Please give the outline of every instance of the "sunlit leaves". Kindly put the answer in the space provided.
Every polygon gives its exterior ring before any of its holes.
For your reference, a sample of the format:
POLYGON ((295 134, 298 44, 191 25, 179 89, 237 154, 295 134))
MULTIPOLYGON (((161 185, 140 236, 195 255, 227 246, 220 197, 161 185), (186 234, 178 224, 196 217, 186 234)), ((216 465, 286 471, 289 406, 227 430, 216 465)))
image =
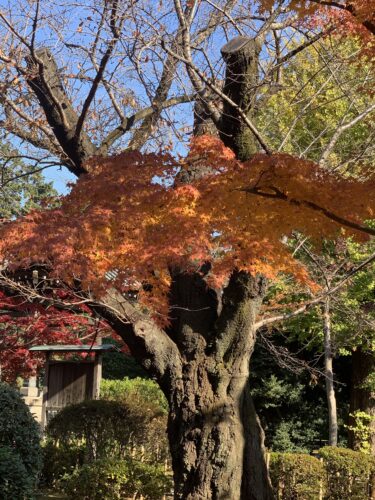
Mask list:
MULTIPOLYGON (((103 160, 94 160, 90 166, 90 174, 82 177, 69 195, 63 201, 60 209, 33 213, 1 229, 0 256, 14 266, 42 262, 50 266, 52 274, 70 282, 77 277, 82 280, 82 286, 100 296, 108 286, 116 285, 119 289, 140 288, 140 283, 147 284, 147 292, 141 291, 142 299, 166 319, 170 266, 177 266, 196 271, 203 262, 210 262, 212 268, 208 279, 214 286, 221 286, 235 267, 272 278, 281 273, 288 273, 311 286, 306 270, 292 257, 282 240, 294 230, 302 231, 316 241, 342 233, 342 227, 325 215, 297 202, 303 200, 318 204, 350 220, 359 222, 372 216, 375 205, 375 181, 342 180, 319 169, 315 164, 284 155, 257 155, 250 162, 242 163, 235 160, 232 153, 216 138, 205 136, 194 141, 189 156, 179 162, 168 156, 127 153, 103 160), (211 168, 211 174, 189 185, 170 185, 179 168, 189 169, 192 163, 211 168), (108 273, 115 270, 116 278, 108 281, 108 273)), ((346 234, 361 235, 358 231, 345 229, 346 234)))

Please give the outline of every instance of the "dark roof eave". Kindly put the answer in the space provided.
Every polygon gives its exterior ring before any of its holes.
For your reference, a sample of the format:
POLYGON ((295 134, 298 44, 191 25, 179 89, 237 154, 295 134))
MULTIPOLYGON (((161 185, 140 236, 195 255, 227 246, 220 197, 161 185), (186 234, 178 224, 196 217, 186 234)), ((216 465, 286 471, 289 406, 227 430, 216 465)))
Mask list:
POLYGON ((29 348, 29 351, 34 352, 101 352, 106 351, 117 350, 116 346, 112 344, 103 344, 101 345, 47 345, 33 346, 29 348))

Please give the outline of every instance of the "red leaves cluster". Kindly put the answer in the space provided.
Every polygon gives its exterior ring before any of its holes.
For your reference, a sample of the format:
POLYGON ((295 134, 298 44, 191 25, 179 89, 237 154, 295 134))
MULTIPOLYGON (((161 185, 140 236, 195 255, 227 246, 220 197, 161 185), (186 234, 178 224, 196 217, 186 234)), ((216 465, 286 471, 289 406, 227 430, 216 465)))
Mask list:
MULTIPOLYGON (((141 299, 165 322, 168 316, 169 269, 173 265, 196 271, 204 261, 213 265, 209 278, 214 286, 221 286, 235 267, 274 278, 280 273, 292 274, 299 280, 311 286, 306 270, 293 258, 284 242, 291 231, 300 231, 317 241, 327 237, 334 237, 343 232, 342 226, 311 206, 319 205, 343 218, 356 222, 373 217, 375 206, 375 180, 360 181, 341 179, 322 170, 314 164, 285 155, 257 155, 250 162, 242 163, 235 160, 232 152, 216 138, 205 136, 195 141, 187 158, 178 162, 166 155, 144 155, 134 152, 92 162, 89 175, 80 178, 73 190, 63 201, 60 209, 33 213, 1 229, 0 258, 14 266, 44 263, 53 269, 53 275, 68 282, 79 276, 85 289, 90 289, 99 297, 110 285, 122 290, 140 288, 140 283, 148 283, 147 292, 141 292, 141 299), (189 185, 173 183, 179 169, 203 168, 206 172, 208 166, 210 173, 189 185)), ((361 236, 355 229, 345 228, 346 235, 361 236)))
MULTIPOLYGON (((330 25, 335 26, 335 32, 347 36, 356 36, 362 40, 364 47, 364 53, 373 59, 375 48, 375 43, 374 39, 375 31, 375 0, 339 0, 335 1, 325 0, 291 0, 288 5, 289 9, 291 13, 298 12, 300 21, 306 22, 310 26, 317 26, 326 27, 330 25)), ((273 0, 259 0, 260 10, 272 10, 277 3, 273 0)))
MULTIPOLYGON (((31 303, 23 299, 15 297, 9 297, 0 291, 0 355, 1 379, 11 382, 18 376, 26 378, 34 374, 44 363, 44 354, 29 352, 29 347, 36 345, 59 344, 75 344, 90 343, 98 333, 98 325, 91 319, 91 314, 82 307, 81 314, 77 314, 52 307, 45 307, 36 303, 31 303)), ((106 327, 100 323, 99 327, 101 331, 106 327)))

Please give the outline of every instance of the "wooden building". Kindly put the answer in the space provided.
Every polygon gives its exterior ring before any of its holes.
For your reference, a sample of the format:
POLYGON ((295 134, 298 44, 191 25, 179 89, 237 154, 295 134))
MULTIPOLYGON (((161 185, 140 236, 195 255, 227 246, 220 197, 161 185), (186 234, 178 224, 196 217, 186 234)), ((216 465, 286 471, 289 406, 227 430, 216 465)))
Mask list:
POLYGON ((115 346, 111 344, 103 344, 101 345, 52 345, 34 346, 29 349, 33 352, 44 352, 46 356, 45 373, 43 387, 43 393, 41 419, 41 424, 44 429, 50 418, 66 406, 84 401, 88 399, 99 399, 100 385, 102 373, 102 353, 107 351, 114 350, 115 346), (86 354, 86 357, 77 357, 75 360, 57 359, 53 356, 64 354, 86 354))

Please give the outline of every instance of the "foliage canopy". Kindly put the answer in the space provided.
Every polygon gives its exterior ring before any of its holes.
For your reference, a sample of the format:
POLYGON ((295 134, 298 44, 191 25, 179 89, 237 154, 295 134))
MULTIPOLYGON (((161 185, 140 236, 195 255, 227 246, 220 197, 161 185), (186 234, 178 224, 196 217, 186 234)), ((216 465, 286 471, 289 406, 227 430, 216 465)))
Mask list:
POLYGON ((58 209, 31 213, 14 223, 1 227, 0 256, 12 265, 44 264, 51 268, 52 274, 70 283, 79 278, 84 289, 93 290, 98 295, 114 284, 121 290, 139 289, 141 283, 148 283, 148 291, 141 291, 142 299, 166 322, 167 293, 170 280, 168 270, 175 265, 196 271, 203 263, 211 265, 210 280, 216 286, 222 286, 234 268, 275 278, 279 273, 290 273, 300 281, 314 286, 305 269, 291 255, 283 239, 295 230, 303 232, 317 242, 322 238, 339 236, 344 220, 345 234, 361 240, 360 221, 373 217, 375 202, 375 182, 373 178, 365 180, 343 179, 318 167, 314 163, 297 159, 284 154, 269 156, 258 154, 245 164, 235 160, 233 153, 214 137, 205 136, 193 141, 189 157, 179 161, 167 155, 143 155, 137 152, 126 153, 112 158, 93 160, 90 164, 90 173, 82 177, 58 209), (200 180, 188 184, 172 184, 179 169, 189 168, 193 162, 199 168, 210 168, 210 173, 200 180))

